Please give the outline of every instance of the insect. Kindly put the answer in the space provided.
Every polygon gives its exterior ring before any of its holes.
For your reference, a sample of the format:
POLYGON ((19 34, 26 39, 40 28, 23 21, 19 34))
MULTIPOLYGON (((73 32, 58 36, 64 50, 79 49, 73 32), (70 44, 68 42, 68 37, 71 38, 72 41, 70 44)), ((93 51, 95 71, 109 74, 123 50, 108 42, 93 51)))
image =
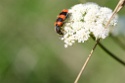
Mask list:
POLYGON ((56 32, 60 35, 64 35, 63 34, 61 27, 62 25, 63 27, 64 22, 66 19, 68 15, 68 10, 67 9, 63 9, 62 11, 58 16, 54 25, 55 25, 56 32))

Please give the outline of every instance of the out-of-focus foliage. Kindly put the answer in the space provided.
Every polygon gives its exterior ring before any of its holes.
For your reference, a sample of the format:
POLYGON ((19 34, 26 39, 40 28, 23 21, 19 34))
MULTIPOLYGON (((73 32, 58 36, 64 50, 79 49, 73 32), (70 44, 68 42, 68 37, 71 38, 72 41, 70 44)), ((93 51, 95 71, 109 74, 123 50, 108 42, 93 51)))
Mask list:
MULTIPOLYGON (((76 77, 86 58, 89 53, 95 42, 95 41, 91 40, 87 42, 84 44, 79 44, 73 45, 73 46, 66 49, 63 47, 63 43, 59 38, 57 34, 55 33, 53 24, 56 18, 56 17, 61 10, 65 8, 69 8, 75 4, 82 3, 86 2, 83 0, 30 0, 0 0, 0 83, 73 83, 76 77)), ((125 67, 120 64, 106 54, 101 48, 97 47, 97 48, 93 56, 81 78, 79 83, 124 83, 125 81, 124 76, 125 78, 125 67)), ((122 50, 110 37, 105 40, 101 42, 110 49, 110 50, 121 58, 125 58, 124 54, 124 50, 122 50)), ((102 6, 107 6, 113 9, 116 5, 117 4, 117 0, 87 0, 89 1, 97 3, 102 6)), ((123 9, 119 14, 124 15, 125 14, 123 9)))

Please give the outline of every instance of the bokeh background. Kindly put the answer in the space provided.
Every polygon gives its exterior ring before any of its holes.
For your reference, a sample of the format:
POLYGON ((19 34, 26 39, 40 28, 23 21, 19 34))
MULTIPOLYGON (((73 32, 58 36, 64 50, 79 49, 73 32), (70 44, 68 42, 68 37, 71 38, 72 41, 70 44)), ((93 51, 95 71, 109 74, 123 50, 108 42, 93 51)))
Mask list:
MULTIPOLYGON (((53 25, 57 16, 61 10, 66 8, 67 9, 76 4, 81 3, 90 2, 94 2, 100 5, 101 6, 106 6, 112 9, 114 9, 118 1, 119 0, 63 0, 0 0, 0 83, 73 83, 83 64, 93 46, 95 42, 91 39, 85 43, 83 44, 79 44, 77 43, 73 45, 74 46, 68 48, 64 48, 64 43, 59 38, 59 37, 54 30, 54 25, 53 25)), ((90 61, 82 75, 80 79, 79 83, 125 83, 125 66, 122 65, 115 60, 106 53, 99 47, 97 47, 90 61)), ((125 61, 125 49, 122 49, 116 41, 111 38, 113 37, 109 37, 104 40, 101 41, 102 44, 121 59, 125 61)), ((119 13, 120 20, 120 24, 119 29, 121 25, 124 29, 125 14, 124 9, 125 11, 124 7, 119 13)), ((124 41, 124 34, 120 34, 118 37, 123 43, 124 41)), ((123 28, 121 31, 124 33, 123 28)))

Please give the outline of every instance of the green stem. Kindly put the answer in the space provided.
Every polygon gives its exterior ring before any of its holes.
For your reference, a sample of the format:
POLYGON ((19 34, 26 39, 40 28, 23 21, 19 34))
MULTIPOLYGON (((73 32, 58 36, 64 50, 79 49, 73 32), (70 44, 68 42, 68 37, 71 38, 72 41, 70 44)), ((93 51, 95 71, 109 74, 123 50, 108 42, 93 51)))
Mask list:
POLYGON ((105 48, 101 43, 98 43, 98 44, 108 55, 109 53, 109 57, 110 56, 118 62, 124 66, 125 66, 125 62, 123 61, 115 55, 112 53, 107 49, 106 50, 106 46, 105 48))
MULTIPOLYGON (((98 45, 108 54, 110 55, 108 56, 110 56, 118 62, 124 66, 125 66, 125 61, 123 61, 111 52, 104 46, 99 42, 98 41, 98 45)), ((91 36, 93 40, 95 39, 93 38, 95 37, 91 36)))
POLYGON ((117 43, 124 51, 125 49, 125 44, 117 37, 115 37, 111 35, 111 37, 115 43, 117 43))

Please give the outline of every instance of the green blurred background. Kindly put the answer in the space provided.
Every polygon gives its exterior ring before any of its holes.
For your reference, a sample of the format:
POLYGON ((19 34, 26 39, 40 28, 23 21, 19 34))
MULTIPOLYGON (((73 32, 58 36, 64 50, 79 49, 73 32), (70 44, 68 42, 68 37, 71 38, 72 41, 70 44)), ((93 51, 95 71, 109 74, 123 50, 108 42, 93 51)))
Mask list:
MULTIPOLYGON (((100 5, 101 6, 106 6, 112 9, 116 6, 118 0, 63 0, 0 0, 0 83, 73 83, 84 62, 93 46, 95 42, 91 39, 87 42, 83 44, 79 44, 77 43, 73 45, 74 46, 68 48, 64 48, 64 43, 59 38, 59 37, 54 30, 54 26, 53 25, 55 21, 56 17, 61 10, 67 8, 67 9, 74 5, 79 3, 90 2, 94 2, 100 5)), ((107 54, 99 47, 97 47, 86 69, 83 73, 80 79, 79 83, 125 83, 125 67, 112 58, 107 54)), ((108 37, 108 38, 102 41, 101 41, 109 50, 115 54, 120 58, 125 61, 125 50, 121 49, 121 47, 110 37, 108 37)), ((120 11, 119 16, 124 16, 125 14, 124 9, 120 11)))

